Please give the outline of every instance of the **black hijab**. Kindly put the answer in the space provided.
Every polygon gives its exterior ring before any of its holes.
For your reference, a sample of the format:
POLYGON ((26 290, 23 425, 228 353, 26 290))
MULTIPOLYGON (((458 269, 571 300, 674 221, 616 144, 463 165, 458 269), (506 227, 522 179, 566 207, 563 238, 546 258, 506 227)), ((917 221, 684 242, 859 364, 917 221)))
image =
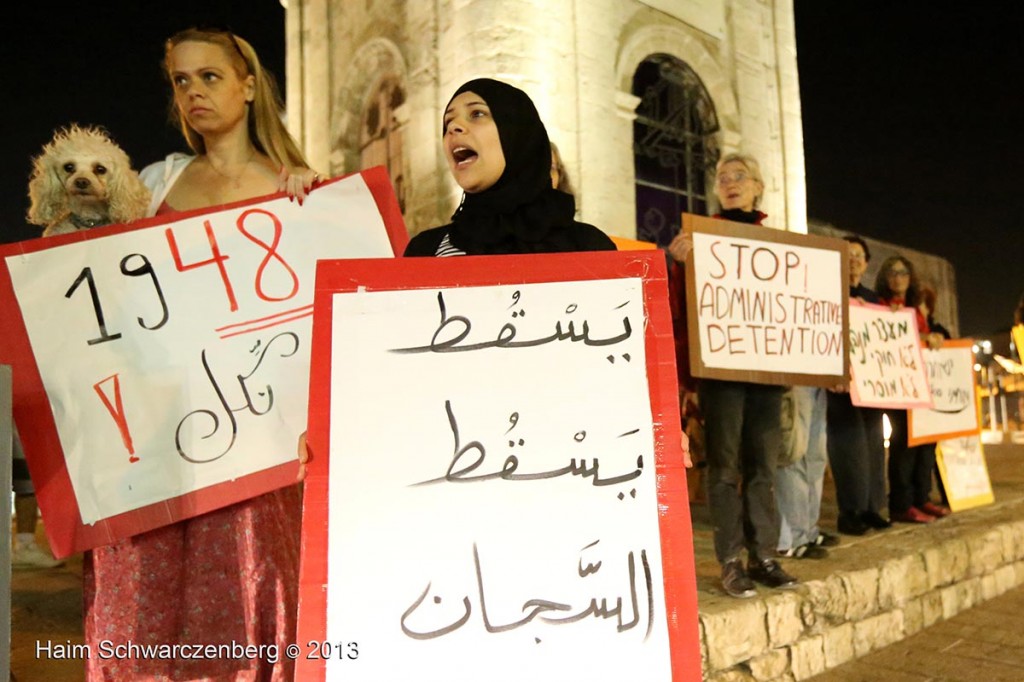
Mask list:
POLYGON ((477 79, 465 83, 455 92, 452 99, 465 92, 473 92, 484 100, 498 129, 500 143, 506 164, 504 172, 493 186, 481 192, 464 194, 463 202, 453 216, 448 232, 452 245, 467 253, 477 255, 576 251, 581 250, 579 223, 574 223, 575 203, 572 196, 552 189, 550 176, 551 152, 549 139, 535 106, 526 93, 510 85, 491 79, 477 79))

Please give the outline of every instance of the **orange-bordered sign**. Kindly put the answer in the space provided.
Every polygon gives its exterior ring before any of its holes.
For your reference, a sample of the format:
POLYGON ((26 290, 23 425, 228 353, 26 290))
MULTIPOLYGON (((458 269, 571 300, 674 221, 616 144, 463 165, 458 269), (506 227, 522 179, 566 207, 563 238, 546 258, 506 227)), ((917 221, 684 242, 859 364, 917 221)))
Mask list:
POLYGON ((908 442, 910 446, 975 435, 981 431, 980 405, 977 399, 972 339, 945 340, 941 348, 934 350, 923 348, 922 353, 928 376, 929 391, 933 400, 933 407, 909 410, 908 419, 908 442))

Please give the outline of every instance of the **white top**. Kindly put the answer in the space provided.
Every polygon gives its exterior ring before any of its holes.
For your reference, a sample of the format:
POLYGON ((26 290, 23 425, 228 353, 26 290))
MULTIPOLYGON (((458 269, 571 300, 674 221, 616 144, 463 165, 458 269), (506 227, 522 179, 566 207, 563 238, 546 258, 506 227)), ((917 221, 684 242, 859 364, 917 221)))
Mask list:
POLYGON ((184 168, 197 157, 180 153, 172 153, 163 160, 149 165, 140 172, 141 181, 152 191, 152 197, 146 215, 148 217, 153 216, 164 201, 170 190, 179 177, 184 168))

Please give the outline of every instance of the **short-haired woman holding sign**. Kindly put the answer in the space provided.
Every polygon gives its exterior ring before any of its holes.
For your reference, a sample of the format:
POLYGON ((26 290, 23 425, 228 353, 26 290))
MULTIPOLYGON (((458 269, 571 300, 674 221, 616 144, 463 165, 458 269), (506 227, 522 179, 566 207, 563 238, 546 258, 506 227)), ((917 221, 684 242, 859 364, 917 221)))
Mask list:
MULTIPOLYGON (((774 485, 776 470, 783 446, 781 420, 782 386, 704 379, 697 386, 703 415, 708 471, 709 504, 713 523, 716 558, 722 566, 722 586, 731 597, 748 598, 756 594, 752 579, 773 588, 793 588, 798 580, 784 571, 776 559, 779 525, 775 502, 774 485), (741 554, 744 548, 748 551, 745 567, 741 554)), ((757 209, 764 190, 759 164, 752 156, 729 153, 717 165, 714 191, 722 210, 713 217, 737 222, 761 225, 766 215, 757 209)), ((685 261, 693 239, 681 232, 669 246, 669 254, 679 262, 685 261)))

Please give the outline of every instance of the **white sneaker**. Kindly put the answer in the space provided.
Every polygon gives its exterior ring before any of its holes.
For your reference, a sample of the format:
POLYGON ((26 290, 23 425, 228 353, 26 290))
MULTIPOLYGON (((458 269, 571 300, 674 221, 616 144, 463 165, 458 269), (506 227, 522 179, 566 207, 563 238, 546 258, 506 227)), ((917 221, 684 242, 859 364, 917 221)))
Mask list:
POLYGON ((15 543, 12 552, 12 567, 19 568, 51 568, 62 566, 64 562, 53 557, 34 543, 23 545, 19 543, 15 543))

